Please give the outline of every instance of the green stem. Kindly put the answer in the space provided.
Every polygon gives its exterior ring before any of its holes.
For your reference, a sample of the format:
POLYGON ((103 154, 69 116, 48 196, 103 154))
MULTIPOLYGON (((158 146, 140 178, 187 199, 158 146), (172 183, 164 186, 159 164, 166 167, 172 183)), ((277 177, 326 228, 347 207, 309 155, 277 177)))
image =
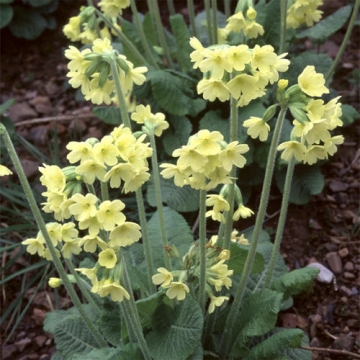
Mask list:
POLYGON ((213 24, 212 28, 213 32, 213 36, 214 44, 217 44, 218 42, 218 36, 217 29, 218 31, 217 22, 217 0, 212 0, 212 20, 213 24))
POLYGON ((193 0, 187 0, 187 6, 189 14, 189 18, 191 30, 192 36, 196 37, 197 35, 196 29, 195 14, 194 5, 193 0))
POLYGON ((102 201, 110 200, 109 199, 108 184, 105 182, 100 181, 101 193, 102 201))
POLYGON ((225 15, 227 19, 231 16, 231 10, 230 3, 231 5, 231 0, 224 0, 224 9, 225 15))
POLYGON ((294 158, 292 158, 288 164, 283 193, 280 213, 275 237, 274 244, 267 274, 264 287, 269 287, 271 282, 272 276, 275 266, 277 256, 279 252, 284 227, 286 219, 287 210, 288 206, 292 180, 295 164, 294 158))
POLYGON ((175 15, 176 13, 174 5, 173 0, 167 0, 168 7, 170 15, 171 16, 175 15))
POLYGON ((199 226, 199 239, 200 261, 200 265, 199 288, 199 304, 204 314, 205 311, 206 295, 205 289, 206 281, 206 219, 205 215, 206 211, 206 190, 200 190, 199 219, 200 217, 199 226))
POLYGON ((153 150, 152 157, 152 164, 153 176, 155 191, 159 221, 161 237, 163 249, 164 259, 164 263, 167 270, 171 271, 171 265, 167 250, 168 243, 167 241, 165 225, 163 210, 163 205, 161 191, 159 170, 156 147, 155 138, 154 133, 148 135, 150 140, 150 144, 153 150))
POLYGON ((205 0, 205 8, 206 16, 207 26, 209 41, 209 45, 215 44, 214 43, 212 27, 211 15, 210 0, 205 0))
POLYGON ((156 287, 152 281, 152 276, 155 272, 154 270, 151 249, 151 245, 148 236, 147 228, 146 215, 143 198, 142 190, 139 188, 136 192, 136 197, 137 201, 139 218, 142 234, 142 241, 144 249, 144 254, 146 262, 147 268, 148 282, 151 295, 156 292, 156 287))
POLYGON ((286 35, 287 29, 286 25, 287 9, 287 0, 281 0, 280 5, 281 20, 280 23, 281 28, 280 31, 280 37, 279 54, 282 54, 285 50, 286 35))
POLYGON ((150 0, 152 10, 159 39, 160 44, 164 52, 168 67, 174 69, 174 65, 172 61, 168 45, 167 44, 165 36, 165 31, 161 21, 160 13, 159 9, 158 2, 157 0, 150 0))
POLYGON ((327 84, 335 69, 341 59, 342 56, 349 39, 357 17, 359 8, 360 0, 356 0, 354 6, 353 10, 346 33, 344 37, 341 45, 337 53, 336 57, 331 66, 328 72, 325 77, 325 78, 327 84))
POLYGON ((30 207, 39 229, 44 237, 46 244, 49 249, 51 255, 55 266, 74 305, 78 310, 85 324, 96 340, 101 347, 107 347, 107 344, 99 331, 94 325, 85 312, 82 306, 81 302, 74 289, 60 260, 47 230, 46 225, 39 208, 37 204, 29 183, 23 169, 19 158, 14 147, 10 137, 4 125, 0 123, 0 134, 2 135, 10 157, 16 170, 26 197, 29 203, 30 207))
POLYGON ((112 60, 110 63, 111 71, 114 82, 116 95, 117 97, 119 109, 121 114, 121 118, 123 123, 125 127, 127 127, 131 129, 131 124, 127 109, 126 102, 121 86, 120 81, 120 77, 118 68, 117 64, 115 60, 112 60))
POLYGON ((96 14, 103 20, 105 24, 109 27, 115 32, 122 42, 133 54, 137 59, 139 63, 139 64, 146 65, 149 63, 137 49, 134 45, 131 40, 129 40, 125 34, 117 29, 113 25, 102 13, 102 12, 97 9, 95 9, 96 14))
POLYGON ((232 333, 236 318, 236 315, 239 311, 241 303, 244 293, 248 277, 251 271, 255 257, 257 245, 264 221, 270 190, 272 177, 275 164, 276 154, 278 144, 282 126, 285 116, 287 108, 281 108, 277 121, 269 151, 262 191, 260 202, 249 250, 244 267, 232 305, 226 320, 225 329, 222 338, 220 348, 221 349, 220 353, 227 354, 230 349, 232 338, 233 338, 232 333))
POLYGON ((128 300, 125 299, 123 302, 130 320, 132 328, 134 332, 137 339, 137 342, 143 355, 144 359, 148 359, 151 360, 151 356, 143 333, 141 324, 133 293, 130 280, 128 274, 125 259, 121 253, 121 262, 123 266, 122 276, 123 284, 124 282, 124 287, 128 292, 131 298, 128 300))
MULTIPOLYGON (((231 235, 233 228, 233 219, 232 219, 234 212, 234 207, 235 181, 234 179, 229 187, 229 191, 228 200, 230 206, 230 210, 227 212, 226 217, 225 230, 223 244, 222 244, 224 249, 230 249, 231 235)), ((238 115, 237 102, 232 96, 230 99, 230 142, 236 141, 238 132, 238 115)), ((230 178, 236 179, 237 173, 237 169, 234 165, 230 173, 230 178)))
POLYGON ((154 57, 153 53, 145 36, 142 25, 140 21, 136 5, 136 3, 134 0, 130 0, 132 1, 130 2, 133 15, 135 24, 138 32, 146 55, 146 57, 153 66, 158 69, 159 67, 154 57))
POLYGON ((65 259, 65 262, 70 272, 74 277, 79 288, 80 288, 81 292, 87 300, 92 306, 96 312, 101 316, 102 312, 99 306, 99 305, 91 294, 86 287, 83 280, 80 277, 78 273, 75 269, 71 260, 69 259, 65 259))

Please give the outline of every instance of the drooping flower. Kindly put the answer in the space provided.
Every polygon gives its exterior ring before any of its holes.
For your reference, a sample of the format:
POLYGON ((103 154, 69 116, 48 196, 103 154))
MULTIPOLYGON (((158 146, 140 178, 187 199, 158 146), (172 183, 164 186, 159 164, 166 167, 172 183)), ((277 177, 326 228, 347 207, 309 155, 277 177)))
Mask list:
POLYGON ((158 272, 159 273, 152 276, 152 282, 156 285, 160 285, 163 287, 167 287, 173 280, 173 276, 171 272, 170 272, 166 269, 162 267, 161 267, 157 269, 158 272))
POLYGON ((251 116, 250 119, 244 121, 243 126, 247 128, 248 128, 247 133, 254 139, 259 138, 260 141, 265 141, 267 140, 270 129, 270 127, 262 118, 258 117, 251 116))
POLYGON ((175 298, 180 301, 185 299, 186 295, 187 292, 188 294, 190 290, 186 284, 180 281, 178 282, 172 282, 166 287, 167 289, 166 294, 170 299, 174 299, 175 298))

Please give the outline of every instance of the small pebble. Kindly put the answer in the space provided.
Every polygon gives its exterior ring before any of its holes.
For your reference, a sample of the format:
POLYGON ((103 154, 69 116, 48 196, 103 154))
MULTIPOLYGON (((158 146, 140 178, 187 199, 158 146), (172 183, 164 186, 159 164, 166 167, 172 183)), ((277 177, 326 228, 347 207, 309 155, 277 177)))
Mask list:
POLYGON ((310 346, 313 347, 319 347, 320 345, 320 343, 317 337, 316 337, 312 338, 312 339, 310 343, 310 346))
POLYGON ((335 252, 331 252, 326 255, 326 259, 329 266, 332 271, 336 274, 340 274, 342 271, 342 264, 340 256, 335 252))
POLYGON ((348 261, 348 263, 347 261, 344 267, 344 270, 347 271, 353 271, 354 269, 354 264, 352 262, 348 261))
POLYGON ((306 266, 311 267, 313 267, 319 269, 320 271, 316 278, 319 281, 325 283, 331 283, 332 280, 334 276, 333 272, 321 264, 316 262, 313 262, 306 266))
POLYGON ((309 318, 312 323, 315 324, 319 323, 322 319, 321 315, 319 314, 313 314, 315 315, 310 315, 310 317, 309 318))
POLYGON ((338 253, 340 256, 340 257, 344 258, 345 257, 349 254, 349 252, 348 248, 343 248, 339 250, 338 253))
POLYGON ((353 294, 352 290, 348 288, 344 285, 343 284, 340 288, 340 291, 345 295, 349 297, 353 295, 353 294))
POLYGON ((355 275, 353 273, 349 272, 344 272, 344 278, 349 279, 354 279, 355 277, 355 275))

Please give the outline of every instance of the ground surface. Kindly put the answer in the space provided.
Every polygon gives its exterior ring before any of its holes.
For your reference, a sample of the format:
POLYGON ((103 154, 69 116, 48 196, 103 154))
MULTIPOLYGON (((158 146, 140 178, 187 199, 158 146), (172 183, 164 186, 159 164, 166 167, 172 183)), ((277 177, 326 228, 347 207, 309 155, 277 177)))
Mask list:
MULTIPOLYGON (((359 230, 359 174, 360 166, 359 135, 359 122, 342 130, 346 142, 331 161, 322 168, 325 178, 325 190, 319 195, 314 197, 309 204, 301 206, 290 205, 281 253, 290 269, 306 266, 310 262, 319 262, 334 272, 336 278, 330 283, 316 282, 314 288, 296 299, 293 307, 280 316, 279 326, 300 327, 310 335, 311 346, 332 349, 343 349, 359 354, 359 289, 360 285, 359 230)), ((5 31, 1 35, 1 103, 14 97, 18 104, 9 112, 15 123, 17 132, 45 152, 54 128, 54 122, 48 119, 59 115, 65 117, 56 125, 60 139, 67 139, 70 131, 75 131, 73 117, 77 117, 77 130, 85 137, 102 135, 107 128, 92 116, 89 104, 75 101, 73 91, 64 85, 66 81, 66 59, 62 56, 66 41, 59 31, 47 31, 38 41, 28 42, 15 39, 5 31)), ((2 344, 2 359, 49 359, 54 349, 53 339, 41 329, 44 315, 53 305, 50 288, 42 290, 7 344, 2 344)), ((352 105, 359 110, 358 93, 349 80, 354 69, 359 68, 360 62, 358 49, 359 31, 357 26, 338 69, 332 86, 343 96, 342 101, 352 105)), ((35 179, 39 163, 20 146, 19 153, 30 179, 35 179)), ((335 56, 342 39, 345 29, 337 33, 322 47, 323 51, 335 56)), ((343 355, 322 351, 314 353, 313 359, 352 359, 343 355)), ((17 296, 19 289, 14 285, 10 288, 2 289, 6 294, 6 300, 2 298, 2 309, 13 298, 17 296)), ((280 208, 281 196, 276 194, 270 201, 270 216, 280 208)), ((330 13, 347 1, 329 1, 330 8, 325 9, 330 13)), ((277 220, 276 215, 267 222, 269 228, 274 228, 277 220)), ((72 9, 62 8, 64 22, 72 9)), ((61 140, 60 147, 67 143, 61 140)), ((23 266, 19 261, 17 268, 23 266)), ((1 340, 6 334, 2 333, 1 340)))

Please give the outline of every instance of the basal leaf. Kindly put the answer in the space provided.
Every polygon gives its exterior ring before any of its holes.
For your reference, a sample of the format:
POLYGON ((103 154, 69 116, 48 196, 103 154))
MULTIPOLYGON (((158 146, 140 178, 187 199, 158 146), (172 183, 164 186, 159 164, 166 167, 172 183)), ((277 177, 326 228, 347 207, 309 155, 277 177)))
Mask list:
POLYGON ((95 116, 96 116, 104 122, 111 125, 119 125, 122 123, 121 118, 120 110, 117 108, 109 106, 96 106, 98 107, 94 107, 92 111, 95 116))
MULTIPOLYGON (((244 360, 263 360, 278 359, 278 356, 283 352, 285 348, 292 347, 299 347, 304 334, 302 330, 298 329, 284 329, 286 330, 281 330, 273 334, 273 335, 262 341, 251 349, 247 356, 244 357, 244 360)), ((285 359, 284 355, 282 355, 285 359)))
POLYGON ((13 9, 14 11, 12 20, 9 26, 11 33, 15 36, 20 38, 24 38, 28 40, 32 40, 37 38, 45 30, 47 26, 47 22, 43 16, 42 16, 36 11, 30 8, 28 8, 18 5, 20 6, 14 6, 13 9))
POLYGON ((13 8, 12 6, 0 4, 0 29, 4 28, 5 27, 11 22, 13 15, 13 8))
POLYGON ((92 350, 98 347, 97 341, 92 334, 88 329, 80 316, 76 315, 72 315, 67 317, 55 325, 54 339, 58 350, 64 358, 68 358, 73 355, 77 353, 88 353, 92 350))
POLYGON ((284 299, 286 299, 293 295, 295 295, 299 293, 310 286, 319 272, 319 269, 314 268, 310 267, 306 267, 301 269, 297 269, 290 272, 284 274, 280 277, 275 278, 271 285, 271 289, 279 292, 284 293, 284 299))
POLYGON ((199 304, 191 296, 187 296, 184 301, 182 301, 176 304, 172 311, 167 312, 162 312, 163 322, 164 325, 149 333, 146 338, 151 355, 158 360, 184 360, 194 352, 200 341, 202 333, 203 317, 199 304), (165 321, 166 314, 168 317, 167 321, 165 321))
MULTIPOLYGON (((193 241, 193 236, 189 227, 185 219, 180 214, 168 207, 163 207, 164 218, 167 240, 169 245, 175 245, 179 253, 180 260, 182 257, 188 250, 193 241)), ((151 246, 154 266, 156 268, 164 265, 163 254, 163 247, 161 239, 159 220, 158 212, 155 212, 148 223, 148 235, 151 246)))
POLYGON ((266 16, 263 27, 264 27, 264 34, 263 36, 265 44, 271 44, 276 50, 279 46, 280 40, 281 23, 280 19, 280 2, 277 0, 272 0, 267 4, 265 12, 266 16))
POLYGON ((177 47, 177 60, 179 64, 181 71, 188 73, 192 66, 190 59, 190 54, 192 50, 189 43, 190 35, 188 28, 184 20, 184 18, 181 14, 178 14, 170 16, 170 22, 171 28, 175 38, 177 47))
POLYGON ((350 4, 339 9, 334 13, 328 16, 316 24, 312 27, 308 29, 304 30, 296 35, 296 38, 301 39, 309 37, 320 42, 324 41, 331 35, 340 29, 347 21, 351 13, 352 7, 350 4))
MULTIPOLYGON (((314 165, 310 166, 300 164, 295 167, 291 189, 289 202, 299 205, 305 204, 310 201, 313 195, 317 195, 323 190, 324 184, 324 178, 322 174, 319 166, 314 165)), ((276 181, 277 185, 281 192, 282 192, 285 180, 285 170, 275 172, 276 181)))
POLYGON ((237 316, 233 331, 234 337, 232 342, 233 346, 232 351, 235 353, 242 348, 251 337, 265 334, 275 326, 278 314, 281 308, 282 298, 282 294, 268 289, 263 289, 245 297, 243 301, 239 312, 237 316))
POLYGON ((341 119, 343 122, 345 127, 346 126, 351 124, 357 119, 359 119, 359 115, 360 116, 356 109, 352 106, 347 104, 342 104, 341 109, 342 107, 342 114, 341 119))
POLYGON ((148 72, 147 79, 150 81, 154 98, 163 109, 171 114, 182 116, 189 114, 192 103, 193 88, 194 86, 192 79, 184 77, 183 75, 167 70, 154 70, 148 72))
POLYGON ((156 292, 156 293, 146 298, 136 301, 136 305, 139 315, 142 327, 143 328, 150 328, 152 324, 154 313, 160 302, 160 298, 164 296, 164 295, 159 292, 156 292))
POLYGON ((102 314, 99 319, 98 322, 99 327, 102 333, 108 342, 115 346, 121 345, 121 320, 119 303, 110 301, 109 299, 105 298, 102 307, 102 314))
MULTIPOLYGON (((161 177, 160 182, 162 195, 162 199, 168 206, 177 211, 182 212, 186 212, 197 211, 199 204, 199 192, 189 186, 177 187, 174 183, 173 179, 165 179, 161 177)), ((146 198, 148 202, 151 206, 156 206, 156 200, 154 184, 150 181, 147 188, 146 198)))
MULTIPOLYGON (((242 274, 246 260, 249 251, 247 246, 241 246, 236 243, 231 243, 230 248, 230 252, 231 256, 228 262, 229 269, 234 271, 234 274, 242 274)), ((256 252, 254 263, 252 269, 252 273, 259 273, 263 270, 264 266, 264 261, 262 255, 256 252)))

